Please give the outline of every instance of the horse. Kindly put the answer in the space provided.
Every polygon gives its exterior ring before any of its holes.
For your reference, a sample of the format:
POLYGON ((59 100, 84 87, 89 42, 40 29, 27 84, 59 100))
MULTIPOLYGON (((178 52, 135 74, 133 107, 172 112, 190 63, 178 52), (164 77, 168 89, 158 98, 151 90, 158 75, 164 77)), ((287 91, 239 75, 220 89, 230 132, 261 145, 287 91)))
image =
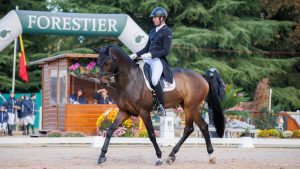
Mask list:
MULTIPOLYGON (((98 160, 98 164, 104 163, 107 159, 105 155, 107 152, 109 143, 113 133, 120 125, 131 116, 140 116, 144 123, 150 140, 155 148, 157 158, 155 165, 163 165, 163 160, 161 159, 162 153, 157 143, 150 114, 153 108, 152 92, 148 89, 144 80, 143 73, 137 64, 118 46, 107 46, 99 49, 93 47, 93 50, 99 54, 97 63, 100 68, 100 73, 99 78, 101 86, 104 86, 115 101, 119 109, 119 112, 114 122, 108 129, 98 160)), ((216 158, 213 154, 214 150, 212 146, 208 129, 208 125, 204 120, 199 112, 203 101, 205 99, 212 105, 214 122, 217 135, 223 138, 225 126, 225 119, 217 93, 217 88, 208 77, 205 77, 189 69, 176 68, 172 71, 176 85, 175 90, 164 92, 165 108, 171 108, 179 105, 183 108, 185 115, 185 125, 183 135, 177 144, 173 148, 166 161, 167 163, 172 164, 176 158, 175 156, 184 142, 194 130, 193 123, 195 123, 200 129, 205 139, 207 151, 209 155, 209 163, 216 163, 216 158)))

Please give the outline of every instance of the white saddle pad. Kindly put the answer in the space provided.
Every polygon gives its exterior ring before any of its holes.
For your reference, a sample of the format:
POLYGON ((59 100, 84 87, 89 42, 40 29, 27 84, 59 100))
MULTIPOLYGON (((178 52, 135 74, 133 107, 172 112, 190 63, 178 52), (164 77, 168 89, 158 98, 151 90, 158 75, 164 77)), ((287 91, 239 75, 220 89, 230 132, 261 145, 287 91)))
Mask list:
MULTIPOLYGON (((173 77, 173 83, 171 83, 167 81, 163 80, 164 84, 163 89, 164 92, 166 92, 174 90, 176 86, 175 80, 173 77)), ((153 91, 153 90, 150 85, 150 84, 145 75, 144 68, 145 62, 142 60, 138 61, 137 63, 142 71, 143 72, 143 76, 147 87, 148 87, 149 90, 153 91)))

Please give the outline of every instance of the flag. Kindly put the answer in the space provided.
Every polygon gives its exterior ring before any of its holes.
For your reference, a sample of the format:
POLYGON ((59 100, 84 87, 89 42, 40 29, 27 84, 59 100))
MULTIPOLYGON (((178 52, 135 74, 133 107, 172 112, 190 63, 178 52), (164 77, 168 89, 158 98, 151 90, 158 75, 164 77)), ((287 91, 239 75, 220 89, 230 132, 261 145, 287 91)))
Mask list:
POLYGON ((28 82, 28 77, 26 67, 26 58, 24 50, 23 40, 22 39, 22 35, 20 35, 18 39, 18 44, 17 42, 18 48, 17 48, 19 55, 19 75, 22 80, 28 82))

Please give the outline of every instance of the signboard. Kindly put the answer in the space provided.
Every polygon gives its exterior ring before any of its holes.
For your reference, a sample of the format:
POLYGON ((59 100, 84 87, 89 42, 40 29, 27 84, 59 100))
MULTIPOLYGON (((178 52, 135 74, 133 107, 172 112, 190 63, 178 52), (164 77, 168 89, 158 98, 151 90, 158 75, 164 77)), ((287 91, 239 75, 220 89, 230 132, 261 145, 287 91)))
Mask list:
POLYGON ((136 52, 142 49, 147 44, 148 36, 127 14, 92 14, 74 13, 52 12, 17 10, 11 10, 5 17, 0 20, 0 51, 1 51, 22 33, 27 34, 40 34, 61 35, 84 36, 97 36, 116 37, 126 45, 132 52, 136 52))

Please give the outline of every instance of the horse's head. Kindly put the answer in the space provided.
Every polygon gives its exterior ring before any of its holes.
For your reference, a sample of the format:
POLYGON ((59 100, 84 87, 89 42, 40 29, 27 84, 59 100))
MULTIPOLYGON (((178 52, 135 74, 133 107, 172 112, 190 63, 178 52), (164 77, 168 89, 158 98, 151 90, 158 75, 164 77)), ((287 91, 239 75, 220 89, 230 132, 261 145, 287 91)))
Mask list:
POLYGON ((106 86, 107 86, 111 83, 114 83, 115 78, 114 76, 119 73, 117 73, 118 69, 117 63, 117 59, 113 56, 111 54, 109 50, 109 48, 112 46, 107 46, 99 49, 95 48, 91 48, 96 52, 99 53, 97 64, 99 65, 100 69, 100 84, 106 86))

